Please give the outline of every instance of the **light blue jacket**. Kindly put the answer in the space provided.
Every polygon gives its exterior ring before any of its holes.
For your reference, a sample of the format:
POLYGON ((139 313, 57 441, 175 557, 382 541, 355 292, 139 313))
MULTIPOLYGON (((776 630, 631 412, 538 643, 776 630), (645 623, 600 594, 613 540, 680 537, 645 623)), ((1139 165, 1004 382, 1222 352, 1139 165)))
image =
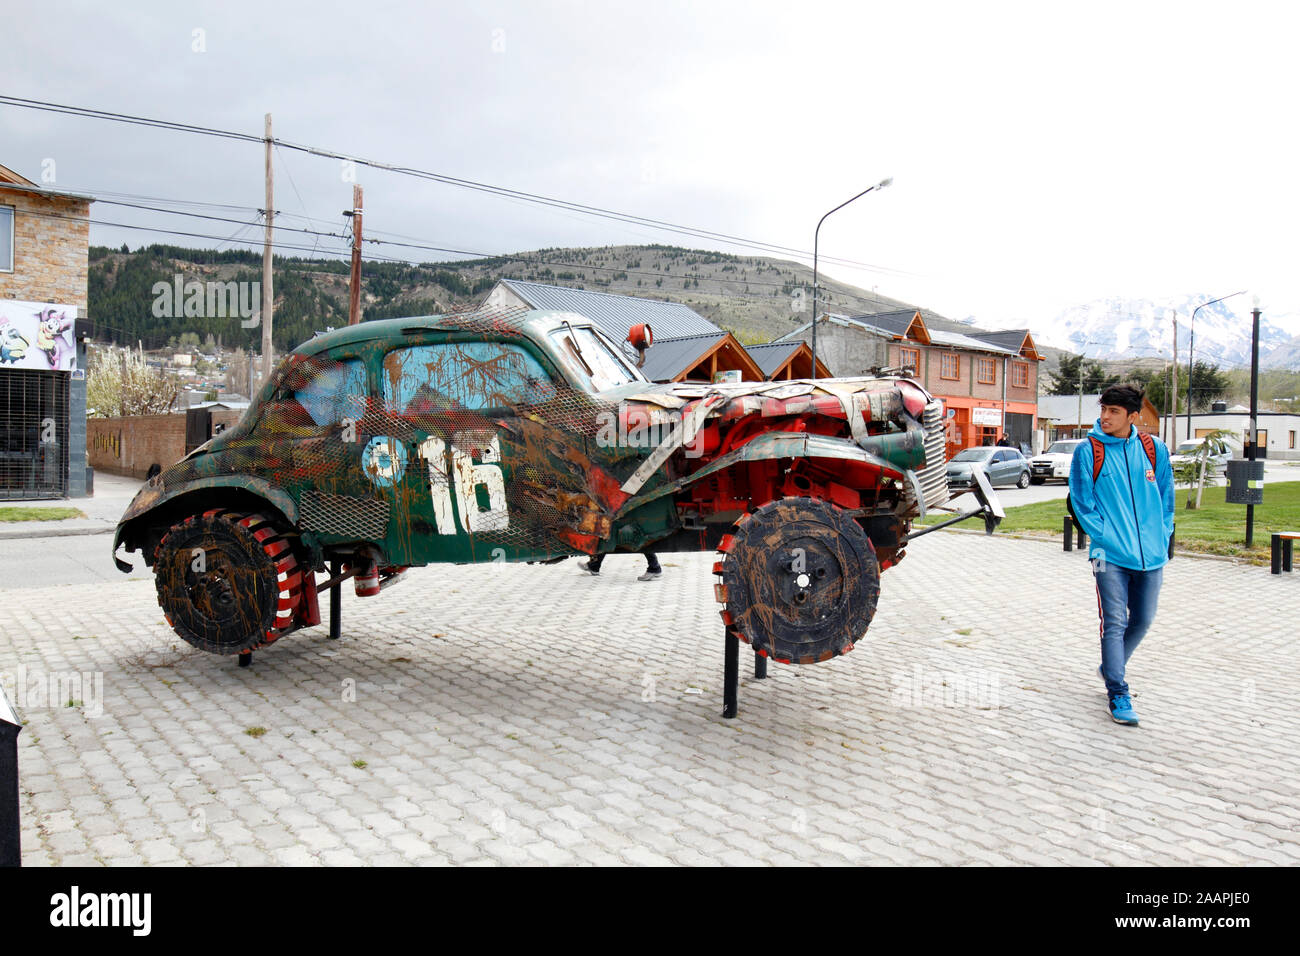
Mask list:
POLYGON ((1136 570, 1153 570, 1167 563, 1168 544, 1174 528, 1174 486, 1168 451, 1163 442, 1155 440, 1157 466, 1153 469, 1136 430, 1132 428, 1127 440, 1104 434, 1098 420, 1089 434, 1103 442, 1105 451, 1102 469, 1094 484, 1092 477, 1094 461, 1092 441, 1084 441, 1074 450, 1069 479, 1070 501, 1077 520, 1092 540, 1090 557, 1103 557, 1108 564, 1136 570))

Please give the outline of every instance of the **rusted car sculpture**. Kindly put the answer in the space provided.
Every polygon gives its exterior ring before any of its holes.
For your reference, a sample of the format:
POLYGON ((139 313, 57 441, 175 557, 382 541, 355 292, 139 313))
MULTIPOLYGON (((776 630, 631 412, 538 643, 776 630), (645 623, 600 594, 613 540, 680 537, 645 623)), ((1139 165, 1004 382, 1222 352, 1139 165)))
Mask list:
MULTIPOLYGON (((150 480, 123 515, 114 540, 115 562, 129 572, 117 550, 139 551, 154 570, 159 604, 174 632, 195 647, 218 654, 250 654, 300 627, 321 623, 317 593, 351 576, 359 595, 374 595, 409 567, 445 562, 557 561, 573 555, 637 550, 718 551, 716 592, 725 625, 765 657, 803 665, 847 653, 866 631, 876 608, 881 572, 903 560, 912 519, 947 500, 942 406, 913 381, 898 376, 716 385, 652 385, 640 374, 633 356, 574 313, 480 311, 466 314, 369 322, 320 335, 287 356, 240 422, 150 480)), ((992 530, 998 508, 987 488, 980 513, 992 530)))

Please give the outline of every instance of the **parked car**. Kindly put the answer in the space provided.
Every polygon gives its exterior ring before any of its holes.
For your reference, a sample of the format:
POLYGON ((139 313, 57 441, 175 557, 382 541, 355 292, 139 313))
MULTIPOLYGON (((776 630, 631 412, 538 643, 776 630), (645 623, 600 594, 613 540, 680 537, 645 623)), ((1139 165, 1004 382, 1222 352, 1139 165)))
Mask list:
MULTIPOLYGON (((1214 476, 1222 473, 1226 468, 1226 462, 1236 457, 1240 457, 1240 453, 1233 448, 1228 442, 1222 439, 1211 439, 1207 462, 1207 476, 1214 476)), ((1207 438, 1196 438, 1181 442, 1170 456, 1171 466, 1176 467, 1181 464, 1196 460, 1201 454, 1207 438)))
POLYGON ((966 490, 974 485, 973 469, 980 468, 984 471, 993 486, 1013 484, 1021 488, 1028 487, 1031 480, 1030 463, 1018 449, 996 446, 983 446, 963 450, 949 461, 947 471, 948 485, 955 490, 966 490))
MULTIPOLYGON (((138 551, 154 570, 158 599, 169 624, 182 639, 205 652, 246 655, 320 619, 317 594, 352 576, 359 596, 373 597, 411 566, 445 563, 551 562, 610 551, 718 551, 716 592, 724 623, 761 653, 786 663, 813 663, 848 652, 867 629, 877 604, 880 573, 903 559, 913 519, 948 501, 943 406, 911 379, 892 377, 721 384, 651 384, 631 356, 574 313, 483 310, 475 313, 364 322, 312 338, 285 358, 241 420, 146 483, 115 529, 114 554, 119 570, 132 570, 116 550, 138 551)), ((990 533, 1000 513, 996 497, 979 487, 983 507, 958 519, 983 515, 990 533)), ((634 329, 629 339, 643 351, 651 337, 634 329)), ((430 601, 448 600, 433 587, 430 601)))
POLYGON ((1068 482, 1073 454, 1078 445, 1087 439, 1056 440, 1043 453, 1031 459, 1031 483, 1040 484, 1052 479, 1059 479, 1068 482))

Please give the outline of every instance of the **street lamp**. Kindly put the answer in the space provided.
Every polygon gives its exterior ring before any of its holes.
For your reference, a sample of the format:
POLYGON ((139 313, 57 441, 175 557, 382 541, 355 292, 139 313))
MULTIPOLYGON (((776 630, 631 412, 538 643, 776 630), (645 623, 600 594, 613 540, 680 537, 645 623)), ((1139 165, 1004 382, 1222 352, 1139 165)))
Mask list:
MULTIPOLYGON (((1249 467, 1253 470, 1253 462, 1257 459, 1258 427, 1258 383, 1259 361, 1259 335, 1261 311, 1259 295, 1253 297, 1252 324, 1252 362, 1251 366, 1249 443, 1246 447, 1248 461, 1252 463, 1249 467)), ((1254 503, 1247 503, 1246 546, 1251 547, 1253 543, 1254 513, 1254 503)))
POLYGON ((814 247, 814 284, 812 308, 812 363, 811 378, 815 380, 817 376, 817 341, 818 297, 818 249, 819 233, 822 223, 833 213, 855 201, 873 190, 882 189, 892 184, 892 177, 889 177, 855 195, 831 210, 821 217, 815 230, 814 247))
MULTIPOLYGON (((1245 289, 1220 298, 1208 301, 1196 307, 1192 313, 1189 334, 1188 365, 1188 403, 1186 416, 1187 428, 1186 440, 1190 440, 1192 436, 1191 416, 1193 375, 1194 324, 1195 316, 1201 309, 1244 293, 1245 289)), ((1174 437, 1176 446, 1176 427, 1174 437)), ((1176 394, 1174 398, 1176 411, 1176 394)), ((1176 423, 1176 414, 1174 419, 1176 423)))

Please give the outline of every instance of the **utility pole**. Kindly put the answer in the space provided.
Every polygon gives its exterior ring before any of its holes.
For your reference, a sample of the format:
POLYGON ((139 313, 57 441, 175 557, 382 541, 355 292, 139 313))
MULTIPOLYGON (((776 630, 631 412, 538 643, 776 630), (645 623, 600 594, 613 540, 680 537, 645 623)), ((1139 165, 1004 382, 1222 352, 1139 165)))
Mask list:
POLYGON ((349 325, 359 324, 360 296, 363 190, 359 184, 353 184, 353 209, 351 213, 353 240, 351 264, 349 319, 349 325))
MULTIPOLYGON (((261 315, 262 335, 262 382, 270 381, 272 366, 273 277, 272 264, 273 221, 274 215, 272 146, 272 117, 269 112, 265 116, 265 178, 266 196, 261 315)), ((250 400, 256 397, 250 393, 250 400)))
POLYGON ((1076 429, 1075 437, 1086 437, 1086 429, 1084 435, 1079 435, 1079 430, 1083 429, 1082 410, 1082 405, 1084 374, 1084 363, 1083 348, 1081 348, 1079 367, 1080 376, 1079 380, 1078 401, 1078 425, 1076 429))
MULTIPOLYGON (((1258 425, 1257 421, 1258 409, 1259 338, 1260 320, 1261 312, 1257 297, 1252 312, 1252 359, 1251 370, 1249 443, 1247 447, 1247 458, 1251 462, 1252 478, 1254 467, 1253 463, 1257 458, 1258 425)), ((1246 537, 1246 547, 1251 547, 1253 543, 1254 513, 1254 504, 1247 504, 1246 537)))
POLYGON ((1171 310, 1173 326, 1173 361, 1170 372, 1170 391, 1167 403, 1169 425, 1170 423, 1170 447, 1177 447, 1177 442, 1176 428, 1177 424, 1177 411, 1176 402, 1178 361, 1177 356, 1177 329, 1176 310, 1171 310))

